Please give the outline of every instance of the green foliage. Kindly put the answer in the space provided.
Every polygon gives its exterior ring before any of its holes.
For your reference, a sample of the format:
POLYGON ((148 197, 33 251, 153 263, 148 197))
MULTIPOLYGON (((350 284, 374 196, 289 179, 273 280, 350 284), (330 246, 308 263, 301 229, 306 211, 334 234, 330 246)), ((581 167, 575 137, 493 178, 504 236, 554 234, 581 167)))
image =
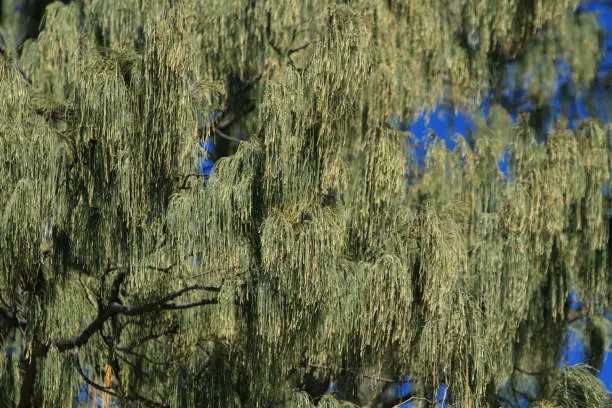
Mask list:
MULTIPOLYGON (((0 384, 2 400, 20 406, 67 406, 87 367, 99 381, 125 406, 254 406, 335 407, 363 401, 307 395, 300 386, 305 375, 318 367, 320 376, 413 376, 417 401, 428 401, 440 382, 448 384, 456 407, 487 407, 498 387, 517 370, 549 373, 538 384, 538 397, 558 406, 578 407, 604 403, 604 391, 585 369, 579 368, 554 376, 568 314, 567 301, 572 286, 585 298, 610 299, 608 199, 601 190, 610 175, 610 132, 588 120, 576 134, 559 126, 545 144, 538 144, 526 117, 515 127, 502 107, 493 107, 493 128, 481 123, 473 149, 463 140, 452 154, 439 142, 430 147, 426 169, 416 184, 408 187, 405 170, 414 166, 403 147, 404 135, 389 127, 390 118, 404 118, 444 96, 473 107, 493 80, 488 63, 519 53, 537 65, 597 37, 590 20, 566 16, 570 1, 523 2, 407 1, 180 1, 92 0, 50 5, 39 38, 25 44, 20 59, 11 52, 0 60, 0 270, 0 339, 20 333, 19 356, 4 358, 0 384), (199 131, 196 113, 221 109, 249 134, 232 155, 218 161, 205 189, 192 167, 199 137, 220 135, 214 123, 199 131), (508 146, 512 154, 512 177, 504 180, 495 161, 508 146), (468 49, 461 43, 466 26, 478 34, 480 47, 468 49), (546 23, 544 37, 527 50, 525 40, 546 23), (248 85, 232 94, 232 75, 248 85)), ((595 48, 573 62, 579 82, 589 83, 597 54, 595 48)))
POLYGON ((554 401, 558 406, 570 408, 593 407, 601 406, 606 399, 606 390, 601 381, 592 376, 588 369, 578 366, 571 369, 566 369, 560 376, 554 395, 554 401))

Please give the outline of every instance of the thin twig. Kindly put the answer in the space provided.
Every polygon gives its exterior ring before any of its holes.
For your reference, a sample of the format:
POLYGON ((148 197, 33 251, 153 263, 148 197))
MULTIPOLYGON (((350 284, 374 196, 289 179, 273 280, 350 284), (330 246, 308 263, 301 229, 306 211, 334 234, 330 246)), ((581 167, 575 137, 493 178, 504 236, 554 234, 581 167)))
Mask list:
POLYGON ((214 129, 217 134, 225 139, 236 142, 236 143, 240 143, 244 140, 237 138, 235 138, 226 134, 219 129, 220 128, 216 128, 214 129))
MULTIPOLYGON (((173 310, 184 309, 203 305, 219 303, 217 298, 212 298, 189 304, 173 304, 169 302, 190 291, 201 290, 218 292, 221 288, 197 285, 192 285, 173 292, 157 300, 137 306, 126 306, 121 304, 115 299, 106 307, 100 309, 97 316, 79 335, 66 339, 59 340, 54 343, 55 347, 60 351, 64 351, 81 346, 87 343, 90 337, 99 331, 105 322, 109 319, 118 314, 133 316, 165 310, 173 310)), ((43 355, 47 352, 50 346, 48 346, 42 351, 43 355)))
MULTIPOLYGON (((375 381, 387 383, 410 382, 410 381, 395 380, 388 378, 375 376, 362 373, 351 369, 345 371, 347 371, 354 375, 358 377, 370 379, 375 381)), ((309 367, 331 370, 328 366, 313 364, 309 364, 309 367)))
POLYGON ((75 364, 79 373, 82 378, 87 384, 100 391, 119 399, 143 403, 146 406, 156 408, 169 408, 169 405, 163 404, 138 395, 121 395, 111 389, 104 386, 100 385, 93 381, 84 373, 79 361, 78 356, 75 356, 75 364))
POLYGON ((147 269, 161 272, 166 273, 170 272, 175 265, 176 264, 173 264, 166 267, 147 266, 147 269))
POLYGON ((173 305, 166 303, 171 301, 188 292, 197 290, 214 291, 220 291, 220 288, 197 285, 191 285, 193 286, 188 286, 169 294, 160 299, 137 306, 125 306, 117 302, 113 302, 108 306, 108 310, 112 313, 122 314, 131 316, 162 310, 167 310, 166 307, 173 305))
POLYGON ((199 177, 204 178, 208 177, 207 175, 194 173, 189 173, 184 176, 181 185, 182 186, 178 188, 182 190, 188 189, 187 188, 187 181, 192 177, 199 177))
POLYGON ((98 384, 90 379, 84 372, 79 361, 78 356, 75 356, 75 365, 79 373, 84 381, 89 385, 100 391, 101 391, 115 397, 119 397, 119 394, 112 390, 104 386, 98 384))
POLYGON ((166 304, 163 306, 163 310, 176 310, 187 309, 199 306, 206 305, 219 304, 219 298, 209 298, 211 299, 206 299, 198 301, 188 303, 176 304, 166 304))
POLYGON ((131 355, 137 358, 140 358, 144 360, 153 365, 168 366, 172 363, 173 359, 167 362, 161 362, 155 361, 143 354, 140 354, 134 351, 127 347, 119 347, 119 346, 114 349, 117 350, 117 351, 131 355))
POLYGON ((151 333, 146 336, 139 339, 132 344, 129 348, 135 348, 139 347, 147 342, 156 340, 162 337, 172 335, 176 335, 178 332, 175 327, 170 327, 166 330, 161 332, 151 333))
POLYGON ((518 366, 515 366, 514 369, 515 370, 520 372, 526 375, 531 376, 540 376, 546 374, 547 371, 550 371, 548 370, 544 370, 536 372, 531 372, 522 368, 518 366))
POLYGON ((393 406, 392 408, 400 408, 403 404, 414 400, 418 400, 428 402, 429 404, 433 404, 433 401, 423 397, 419 397, 413 396, 393 406))
POLYGON ((288 56, 292 54, 300 51, 306 48, 310 45, 310 42, 307 42, 301 46, 291 49, 288 52, 288 56))
MULTIPOLYGON (((208 276, 212 274, 217 272, 232 271, 240 270, 241 269, 238 265, 230 268, 220 268, 206 271, 206 272, 188 276, 186 279, 192 279, 204 276, 208 276)), ((234 276, 240 276, 243 274, 238 274, 234 276)))

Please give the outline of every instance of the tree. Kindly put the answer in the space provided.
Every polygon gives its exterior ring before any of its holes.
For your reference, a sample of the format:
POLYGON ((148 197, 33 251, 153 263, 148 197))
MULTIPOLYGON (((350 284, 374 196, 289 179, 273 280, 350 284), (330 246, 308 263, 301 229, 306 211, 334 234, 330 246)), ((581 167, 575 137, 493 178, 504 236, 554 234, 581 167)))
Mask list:
POLYGON ((514 128, 502 107, 493 107, 495 128, 482 123, 473 149, 462 141, 451 155, 440 145, 432 145, 420 183, 408 187, 403 135, 389 124, 392 119, 404 120, 445 95, 463 106, 476 106, 487 88, 496 57, 513 58, 525 45, 526 39, 547 22, 568 21, 564 14, 575 2, 420 1, 354 2, 279 0, 273 2, 200 0, 184 1, 89 0, 48 6, 40 35, 24 43, 20 58, 7 47, 0 65, 0 119, 0 215, 0 332, 4 343, 16 342, 20 352, 5 359, 0 390, 5 400, 17 407, 69 406, 78 383, 84 381, 128 406, 338 406, 334 397, 304 393, 315 383, 332 378, 369 379, 411 377, 414 401, 426 406, 444 382, 456 407, 492 406, 502 395, 497 390, 517 370, 538 372, 538 397, 545 406, 603 405, 606 392, 585 368, 556 372, 562 332, 570 317, 569 293, 575 287, 584 299, 603 299, 585 305, 584 314, 593 314, 610 297, 608 198, 600 187, 609 180, 609 134, 591 120, 576 133, 560 128, 540 145, 526 117, 514 128), (212 136, 220 156, 206 187, 195 169, 198 142, 212 136), (506 148, 512 151, 511 179, 501 176, 496 161, 506 148), (104 383, 93 380, 85 366, 105 377, 104 383))

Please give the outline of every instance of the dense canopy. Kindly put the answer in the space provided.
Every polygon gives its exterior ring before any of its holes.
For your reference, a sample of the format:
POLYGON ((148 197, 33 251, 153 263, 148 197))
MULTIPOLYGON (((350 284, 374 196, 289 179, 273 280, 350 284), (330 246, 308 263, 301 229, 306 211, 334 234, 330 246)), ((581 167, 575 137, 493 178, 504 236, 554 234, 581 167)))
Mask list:
POLYGON ((459 141, 452 153, 441 142, 430 145, 425 168, 416 169, 408 136, 394 126, 442 99, 473 109, 496 83, 496 67, 505 61, 521 59, 524 72, 539 75, 532 93, 544 92, 552 73, 539 69, 562 54, 570 61, 577 85, 593 82, 599 52, 597 27, 589 16, 572 14, 576 1, 418 0, 409 1, 249 0, 83 0, 48 5, 39 36, 18 46, 18 19, 4 18, 1 31, 4 50, 0 70, 0 343, 18 347, 15 355, 1 355, 0 400, 19 407, 69 407, 79 384, 86 381, 124 406, 217 407, 332 407, 342 403, 379 404, 384 395, 365 391, 364 379, 412 379, 414 401, 427 407, 441 383, 447 386, 453 407, 484 407, 502 403, 500 389, 517 371, 536 374, 537 399, 546 407, 594 407, 609 404, 605 390, 586 367, 557 370, 564 331, 572 315, 568 299, 573 288, 586 300, 581 315, 595 316, 610 298, 609 196, 605 195, 610 173, 610 129, 588 120, 574 133, 562 124, 541 144, 527 115, 514 125, 505 109, 494 105, 490 123, 479 121, 477 138, 459 141), (199 142, 212 137, 219 152, 211 177, 205 183, 196 170, 199 142), (332 379, 349 383, 337 399, 311 389, 332 379), (501 173, 496 162, 506 152, 512 156, 509 175, 501 173), (535 46, 528 40, 539 32, 535 46))

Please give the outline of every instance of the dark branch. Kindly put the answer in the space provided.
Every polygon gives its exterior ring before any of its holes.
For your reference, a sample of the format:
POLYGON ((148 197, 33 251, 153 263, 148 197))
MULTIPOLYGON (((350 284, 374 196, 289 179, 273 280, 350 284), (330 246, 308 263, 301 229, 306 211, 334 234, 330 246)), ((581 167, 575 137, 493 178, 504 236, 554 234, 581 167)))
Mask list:
POLYGON ((175 265, 173 264, 167 267, 161 267, 151 266, 147 266, 147 269, 161 272, 166 273, 170 272, 175 265))
POLYGON ((222 120, 221 121, 220 119, 218 123, 213 122, 214 127, 220 129, 224 129, 228 127, 235 122, 237 118, 233 112, 225 113, 221 116, 222 120))
POLYGON ((210 299, 206 299, 204 300, 187 303, 179 304, 170 304, 164 305, 163 310, 174 310, 187 309, 204 305, 207 305, 218 304, 219 302, 218 298, 212 298, 210 299))
POLYGON ((151 364, 156 365, 168 367, 171 364, 172 360, 165 362, 155 361, 146 356, 146 355, 138 353, 127 347, 116 347, 116 350, 120 352, 134 356, 134 357, 142 359, 151 364))
POLYGON ((288 55, 290 55, 294 53, 298 52, 306 48, 310 45, 310 42, 308 42, 303 45, 289 50, 288 53, 288 55))
MULTIPOLYGON (((235 267, 225 268, 220 268, 212 270, 210 270, 206 272, 192 275, 188 276, 187 279, 193 279, 204 276, 209 276, 213 273, 219 272, 230 271, 236 271, 242 269, 238 266, 233 266, 235 267)), ((240 276, 243 274, 237 274, 234 276, 240 276)))
MULTIPOLYGON (((412 380, 407 381, 405 380, 400 380, 371 375, 352 369, 345 370, 359 378, 366 378, 374 381, 386 383, 401 383, 412 382, 412 380)), ((308 367, 327 370, 332 370, 331 368, 324 365, 313 364, 309 364, 308 367)))
POLYGON ((142 326, 146 324, 146 322, 144 319, 140 318, 138 319, 130 319, 121 324, 118 329, 119 332, 122 332, 128 325, 133 324, 137 325, 142 327, 142 326))
POLYGON ((110 295, 111 302, 117 301, 119 298, 119 294, 121 286, 125 280, 127 276, 126 272, 125 272, 118 273, 113 282, 111 290, 111 297, 110 295))
MULTIPOLYGON (((180 186, 177 188, 180 190, 188 190, 191 188, 187 186, 188 179, 192 177, 208 179, 207 178, 211 176, 207 175, 194 173, 190 173, 183 176, 183 179, 180 186)), ((177 177, 174 181, 178 181, 181 179, 177 177)))
POLYGON ((92 336, 101 329, 104 323, 111 317, 111 313, 107 312, 99 313, 97 317, 78 335, 70 338, 57 341, 53 345, 61 352, 77 347, 85 345, 92 336))
POLYGON ((117 356, 119 360, 123 361, 125 363, 134 369, 138 374, 138 375, 142 375, 148 378, 152 378, 152 375, 141 367, 140 367, 136 364, 121 354, 118 354, 117 356))
POLYGON ((152 333, 134 342, 133 343, 130 347, 132 348, 136 348, 149 341, 156 340, 161 337, 163 337, 169 335, 173 335, 177 334, 177 330, 176 327, 171 327, 167 329, 169 330, 161 331, 163 332, 152 333))
POLYGON ((268 39, 268 43, 271 47, 278 55, 282 57, 283 55, 283 54, 279 47, 273 43, 271 39, 268 39))
MULTIPOLYGON (((20 396, 18 408, 28 408, 32 407, 35 384, 37 373, 38 373, 37 358, 35 354, 28 357, 24 356, 22 360, 24 367, 21 386, 20 396)), ((32 345, 32 350, 36 350, 36 345, 32 345)), ((38 343, 36 340, 34 344, 38 343)))
POLYGON ((139 395, 121 395, 111 389, 96 383, 89 378, 83 371, 77 356, 75 358, 75 364, 80 375, 85 382, 97 390, 103 392, 116 398, 130 401, 139 402, 143 403, 146 406, 156 408, 169 408, 169 405, 164 404, 153 401, 147 398, 143 397, 139 395))
POLYGON ((526 375, 531 376, 537 377, 540 376, 545 375, 551 371, 549 370, 543 370, 535 372, 533 372, 523 369, 522 368, 518 366, 514 366, 514 370, 517 371, 518 371, 526 375))
POLYGON ((167 303, 168 300, 151 302, 140 306, 126 306, 116 303, 109 304, 109 309, 112 313, 121 314, 129 316, 133 316, 148 313, 164 310, 174 310, 191 308, 203 305, 207 305, 218 304, 219 302, 217 298, 212 298, 191 303, 181 304, 167 303))
POLYGON ((215 133, 222 137, 223 138, 228 140, 233 141, 237 143, 242 143, 240 142, 244 141, 238 138, 235 138, 226 134, 219 129, 220 128, 215 128, 215 133))
POLYGON ((100 391, 108 394, 115 397, 119 397, 119 394, 112 390, 104 386, 100 385, 93 381, 84 373, 79 361, 77 357, 75 357, 75 365, 77 368, 77 370, 82 378, 87 384, 100 391))
POLYGON ((567 320, 568 324, 570 324, 583 318, 589 316, 588 310, 584 307, 579 308, 581 309, 576 310, 570 309, 567 314, 567 320))
POLYGON ((19 327, 25 328, 26 324, 20 323, 16 316, 11 312, 2 307, 0 307, 0 319, 2 319, 6 322, 13 328, 21 328, 19 327))
POLYGON ((136 306, 125 306, 118 303, 114 302, 109 305, 108 310, 112 313, 122 314, 132 316, 160 310, 164 310, 167 303, 188 292, 198 290, 219 292, 221 288, 196 285, 192 285, 181 289, 169 294, 162 298, 155 301, 136 306))
MULTIPOLYGON (((116 298, 106 309, 101 310, 98 315, 79 335, 66 339, 58 341, 52 344, 61 352, 81 346, 87 343, 90 337, 100 330, 105 322, 110 318, 118 314, 133 316, 163 310, 174 310, 190 308, 210 304, 214 304, 218 303, 218 299, 214 298, 186 304, 170 304, 167 303, 188 292, 196 290, 219 292, 221 288, 197 285, 193 285, 181 289, 170 294, 156 301, 151 302, 138 306, 125 306, 116 302, 116 298)), ((120 273, 113 284, 124 278, 119 278, 120 273)), ((49 350, 47 346, 45 353, 49 350)))

